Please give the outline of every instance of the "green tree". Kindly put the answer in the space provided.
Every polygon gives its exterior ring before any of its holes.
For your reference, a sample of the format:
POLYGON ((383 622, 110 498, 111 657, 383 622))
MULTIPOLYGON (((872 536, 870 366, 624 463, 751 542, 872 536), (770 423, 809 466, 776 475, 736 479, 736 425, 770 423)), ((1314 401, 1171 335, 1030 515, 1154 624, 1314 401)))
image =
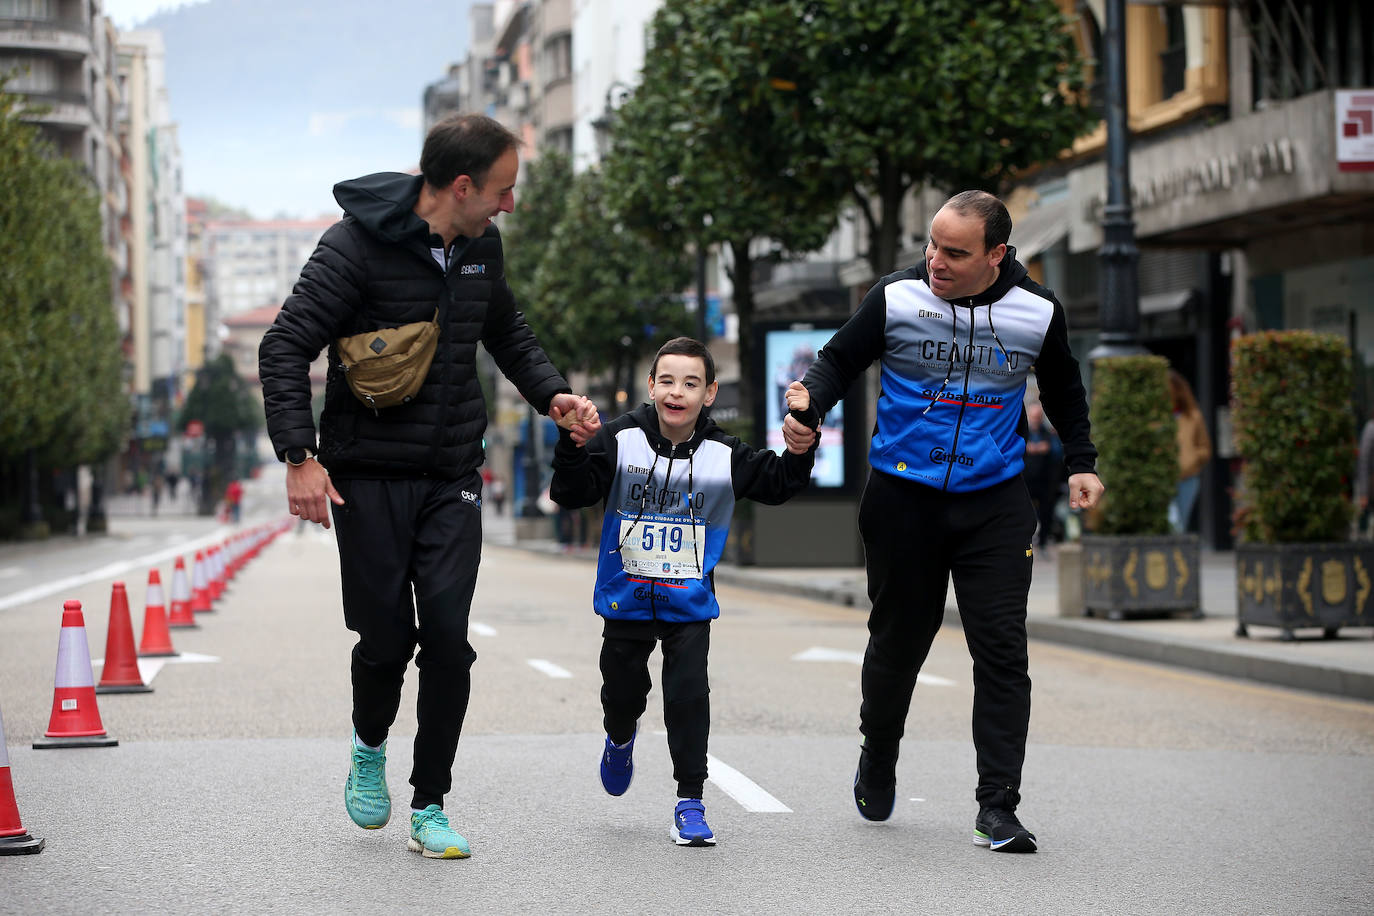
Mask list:
POLYGON ((236 472, 237 447, 240 436, 255 433, 263 425, 263 412, 247 383, 239 376, 229 355, 222 352, 198 372, 195 384, 188 394, 178 419, 178 429, 184 433, 191 420, 203 423, 204 435, 210 447, 199 503, 200 514, 210 514, 217 499, 236 472))
POLYGON ((758 260, 785 260, 820 247, 834 228, 838 205, 845 189, 825 163, 822 151, 798 121, 812 115, 801 109, 785 110, 776 104, 774 84, 801 65, 793 47, 775 44, 777 37, 796 31, 789 4, 744 0, 667 0, 652 19, 650 46, 639 86, 615 113, 613 149, 603 165, 614 204, 624 223, 666 245, 724 246, 731 252, 728 267, 739 324, 740 398, 746 414, 750 403, 754 308, 753 279, 758 260))
MULTIPOLYGON (((33 115, 20 97, 4 91, 4 79, 0 76, 0 160, 6 164, 0 175, 0 317, 0 388, 6 400, 0 414, 0 464, 13 466, 22 455, 28 468, 63 469, 106 459, 121 446, 131 413, 122 382, 123 357, 111 299, 111 266, 103 247, 99 201, 89 179, 78 164, 60 157, 25 118, 33 115)), ((30 495, 7 491, 5 502, 25 500, 26 510, 31 503, 30 495)), ((20 489, 28 487, 33 474, 27 473, 20 489)))
POLYGON ((680 248, 659 248, 620 225, 606 195, 606 181, 599 172, 590 171, 573 178, 563 218, 557 223, 535 276, 531 300, 544 320, 540 333, 576 345, 565 354, 566 369, 581 369, 595 375, 609 371, 622 383, 634 404, 637 380, 630 378, 637 359, 656 350, 664 339, 690 331, 681 291, 690 281, 690 267, 680 248))
POLYGON ((540 266, 547 259, 554 232, 566 214, 568 194, 573 181, 571 162, 567 156, 557 151, 547 151, 524 166, 524 173, 517 191, 515 207, 503 230, 504 255, 506 279, 527 320, 553 364, 562 371, 568 371, 575 355, 572 341, 561 338, 558 333, 558 318, 564 307, 564 303, 545 303, 535 295, 535 277, 540 266))
POLYGON ((792 26, 762 45, 762 52, 777 62, 770 71, 783 80, 772 84, 780 122, 797 124, 806 149, 826 149, 823 165, 849 190, 869 230, 868 260, 877 277, 893 271, 903 238, 900 207, 908 191, 925 185, 949 191, 981 189, 1000 194, 1014 174, 1036 163, 1051 161, 1097 123, 1098 117, 1087 107, 1082 62, 1069 30, 1070 21, 1052 0, 783 0, 763 6, 785 6, 791 13, 775 21, 792 26))

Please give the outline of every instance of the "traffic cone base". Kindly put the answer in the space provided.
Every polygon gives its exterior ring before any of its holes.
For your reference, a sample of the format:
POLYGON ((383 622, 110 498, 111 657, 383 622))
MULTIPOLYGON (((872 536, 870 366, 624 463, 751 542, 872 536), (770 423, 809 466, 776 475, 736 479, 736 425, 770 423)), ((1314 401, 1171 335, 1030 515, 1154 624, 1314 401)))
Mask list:
POLYGON ((34 749, 47 749, 77 747, 112 747, 118 745, 118 740, 106 734, 93 736, 79 737, 43 737, 35 740, 32 745, 34 749))
POLYGON ((145 684, 137 685, 97 685, 95 692, 99 694, 145 693, 153 692, 154 688, 145 684))
POLYGON ((44 848, 45 840, 33 837, 26 833, 20 836, 7 838, 0 838, 0 856, 9 855, 34 854, 40 853, 44 848))

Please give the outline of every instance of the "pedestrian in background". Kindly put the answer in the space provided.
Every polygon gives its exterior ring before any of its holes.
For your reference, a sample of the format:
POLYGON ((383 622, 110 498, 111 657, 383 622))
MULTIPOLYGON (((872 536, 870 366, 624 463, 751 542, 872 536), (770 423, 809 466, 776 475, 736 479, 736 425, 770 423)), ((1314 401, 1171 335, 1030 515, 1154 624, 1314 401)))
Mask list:
POLYGON ((580 435, 596 413, 589 401, 575 395, 542 351, 519 311, 504 276, 502 243, 490 217, 513 210, 519 139, 496 121, 480 115, 455 115, 436 124, 425 137, 418 175, 384 172, 337 184, 333 190, 345 216, 325 232, 259 349, 268 432, 279 459, 286 461, 287 504, 293 514, 328 527, 332 507, 340 559, 344 620, 359 637, 352 654, 353 733, 344 800, 349 817, 362 828, 381 828, 392 814, 385 770, 387 736, 399 709, 403 678, 418 644, 419 683, 413 761, 409 849, 437 859, 469 856, 469 843, 451 825, 443 809, 470 691, 470 668, 476 656, 466 636, 481 548, 482 435, 488 422, 475 359, 479 341, 530 404, 580 435), (335 341, 343 337, 432 319, 437 311, 439 334, 432 362, 417 393, 407 403, 376 409, 351 393, 335 341), (317 446, 310 400, 309 364, 328 346, 328 378, 317 446))
POLYGON ((1359 443, 1355 481, 1355 499, 1359 510, 1358 529, 1360 536, 1370 537, 1370 519, 1374 512, 1374 506, 1371 506, 1371 494, 1374 494, 1374 410, 1362 430, 1359 443))
POLYGON ((1045 419, 1043 408, 1037 397, 1028 400, 1025 407, 1027 428, 1024 438, 1026 443, 1023 474, 1037 517, 1037 546, 1047 550, 1054 542, 1055 510, 1060 491, 1063 474, 1063 449, 1057 434, 1045 419))
MULTIPOLYGON (((931 222, 923 263, 884 277, 870 289, 858 309, 822 350, 802 380, 822 417, 874 361, 881 360, 881 391, 869 458, 872 469, 860 506, 859 525, 864 544, 872 609, 861 679, 860 729, 863 738, 853 793, 860 814, 871 821, 888 819, 895 801, 895 767, 916 680, 942 621, 951 574, 973 666, 973 729, 978 775, 974 842, 1001 852, 1035 852, 1038 840, 1016 817, 1030 708, 1026 621, 1036 515, 1022 474, 1026 441, 1018 431, 1028 372, 1035 366, 1041 402, 1063 441, 1071 508, 1092 508, 1104 490, 1096 475, 1086 399, 1077 363, 1069 347, 1064 310, 1051 292, 1031 280, 1007 243, 1012 225, 1004 203, 983 191, 965 191, 948 200, 931 222)), ((790 415, 783 423, 788 446, 809 444, 813 434, 790 415)))
POLYGON ((1172 412, 1177 424, 1176 431, 1179 467, 1179 476, 1175 495, 1169 507, 1169 522, 1174 532, 1181 533, 1188 530, 1193 509, 1200 487, 1201 474, 1212 454, 1211 442, 1204 418, 1187 381, 1179 372, 1170 369, 1168 379, 1172 412))
MULTIPOLYGON (((670 835, 679 846, 709 846, 717 841, 704 816, 703 789, 708 775, 707 754, 710 714, 707 662, 711 621, 720 615, 712 578, 726 541, 736 501, 747 498, 776 506, 802 491, 809 484, 815 445, 791 448, 784 455, 754 448, 723 432, 705 412, 717 395, 714 361, 703 343, 681 336, 665 343, 657 353, 648 379, 650 403, 614 419, 581 448, 570 434, 562 433, 555 451, 551 495, 560 505, 578 509, 606 500, 592 609, 604 619, 601 657, 603 725, 607 734, 599 767, 602 786, 612 796, 622 796, 632 782, 634 738, 652 686, 647 662, 656 642, 661 642, 663 713, 678 795, 670 835)), ((792 409, 807 411, 806 390, 795 384, 786 401, 792 409)))

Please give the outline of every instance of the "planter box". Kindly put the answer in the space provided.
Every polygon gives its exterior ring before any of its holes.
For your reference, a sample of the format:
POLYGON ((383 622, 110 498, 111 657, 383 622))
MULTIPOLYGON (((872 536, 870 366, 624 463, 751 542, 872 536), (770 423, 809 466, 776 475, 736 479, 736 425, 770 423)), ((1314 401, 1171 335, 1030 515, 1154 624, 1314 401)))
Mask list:
POLYGON ((1327 638, 1334 638, 1341 626, 1374 626, 1371 598, 1374 591, 1374 543, 1363 542, 1293 544, 1239 544, 1236 549, 1238 636, 1246 636, 1248 625, 1281 627, 1281 639, 1291 640, 1295 629, 1320 627, 1327 638))
POLYGON ((1200 619, 1200 541, 1195 534, 1161 536, 1091 535, 1082 537, 1082 565, 1083 605, 1087 616, 1100 613, 1113 620, 1136 616, 1186 613, 1200 619))

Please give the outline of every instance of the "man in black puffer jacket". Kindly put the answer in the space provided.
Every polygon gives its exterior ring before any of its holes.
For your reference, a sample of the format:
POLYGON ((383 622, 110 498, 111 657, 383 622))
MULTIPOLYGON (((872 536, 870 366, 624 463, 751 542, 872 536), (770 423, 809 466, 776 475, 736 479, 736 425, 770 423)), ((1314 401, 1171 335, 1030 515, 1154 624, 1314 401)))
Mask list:
POLYGON ((335 185, 334 194, 346 216, 325 232, 260 348, 260 367, 269 437, 287 468, 288 506, 299 518, 328 526, 331 502, 340 558, 345 623, 359 637, 352 654, 353 718, 352 764, 345 789, 345 806, 354 822, 367 829, 385 826, 392 810, 385 772, 385 741, 399 708, 402 679, 417 645, 419 677, 409 848, 431 858, 459 858, 470 854, 466 840, 451 828, 442 810, 469 696, 473 650, 466 637, 480 554, 482 436, 488 422, 475 361, 479 340, 528 401, 584 442, 599 425, 594 405, 575 395, 546 357, 519 311, 504 276, 502 243, 490 217, 513 210, 519 139, 492 119, 461 114, 434 125, 424 143, 419 176, 383 172, 335 185), (433 361, 417 394, 405 404, 375 409, 354 397, 334 343, 340 337, 432 319, 437 307, 440 331, 433 361), (328 346, 329 363, 317 451, 310 399, 309 364, 328 346))

